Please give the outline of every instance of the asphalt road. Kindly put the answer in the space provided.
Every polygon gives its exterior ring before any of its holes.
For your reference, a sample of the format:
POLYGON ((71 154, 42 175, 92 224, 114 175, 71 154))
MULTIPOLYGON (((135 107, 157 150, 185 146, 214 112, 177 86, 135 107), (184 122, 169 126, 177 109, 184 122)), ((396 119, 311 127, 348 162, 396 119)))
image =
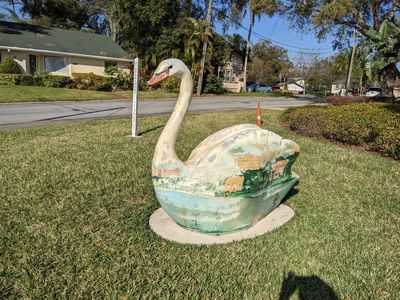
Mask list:
MULTIPOLYGON (((0 130, 16 128, 33 127, 42 126, 59 122, 73 122, 82 120, 103 119, 130 117, 132 104, 130 100, 114 100, 106 101, 102 101, 61 102, 24 103, 14 104, 0 104, 0 130)), ((189 112, 198 112, 221 111, 248 109, 256 109, 257 102, 260 101, 262 109, 277 109, 310 104, 317 104, 321 103, 321 99, 312 97, 292 98, 242 97, 227 97, 207 97, 193 98, 192 102, 189 108, 189 112)), ((175 99, 156 99, 152 100, 146 99, 139 102, 138 109, 139 115, 166 114, 171 112, 175 104, 175 99)))

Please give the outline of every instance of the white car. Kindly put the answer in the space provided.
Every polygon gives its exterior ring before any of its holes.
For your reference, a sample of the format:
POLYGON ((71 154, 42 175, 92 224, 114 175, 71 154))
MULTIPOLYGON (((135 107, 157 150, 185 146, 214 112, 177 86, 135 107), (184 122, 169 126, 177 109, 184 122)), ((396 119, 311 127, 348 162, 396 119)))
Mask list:
POLYGON ((378 96, 381 95, 381 89, 379 88, 371 88, 371 87, 366 91, 365 96, 370 97, 378 96))

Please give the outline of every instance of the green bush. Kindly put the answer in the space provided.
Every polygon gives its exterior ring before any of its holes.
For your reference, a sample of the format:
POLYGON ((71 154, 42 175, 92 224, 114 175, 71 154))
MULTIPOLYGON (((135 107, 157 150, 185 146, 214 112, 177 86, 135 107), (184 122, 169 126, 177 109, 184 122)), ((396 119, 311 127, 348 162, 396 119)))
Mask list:
POLYGON ((76 85, 76 88, 84 90, 110 91, 112 88, 109 78, 91 73, 73 73, 73 80, 76 85))
POLYGON ((38 75, 38 85, 46 87, 64 88, 71 82, 71 78, 68 76, 62 76, 46 74, 42 74, 38 75))
POLYGON ((24 74, 25 75, 21 75, 19 85, 26 86, 40 86, 42 83, 40 77, 36 75, 24 74))
POLYGON ((7 85, 9 86, 14 85, 18 85, 20 81, 21 75, 17 74, 1 74, 0 72, 0 85, 7 85))
POLYGON ((326 106, 322 107, 310 106, 288 109, 283 115, 283 120, 289 128, 301 134, 317 137, 321 137, 338 141, 343 143, 360 146, 367 150, 375 151, 395 159, 400 159, 400 104, 378 103, 363 103, 361 104, 352 104, 341 106, 326 106))
POLYGON ((329 104, 336 105, 344 105, 354 103, 367 103, 371 101, 371 98, 364 96, 330 96, 326 98, 326 100, 329 104))
POLYGON ((113 91, 118 90, 130 90, 132 87, 132 75, 125 72, 121 70, 116 66, 110 66, 106 69, 106 73, 109 77, 107 79, 108 82, 111 86, 113 91))
POLYGON ((180 81, 178 81, 178 79, 174 77, 170 77, 161 82, 161 88, 169 92, 179 92, 179 87, 180 81))
POLYGON ((275 90, 277 91, 273 91, 272 95, 277 96, 291 97, 294 95, 291 92, 283 90, 275 90))
POLYGON ((225 92, 224 88, 223 87, 223 79, 218 77, 217 76, 213 74, 209 74, 206 79, 206 84, 204 89, 204 93, 221 94, 225 92))
POLYGON ((10 57, 5 57, 0 64, 0 73, 7 74, 21 74, 21 70, 19 65, 14 59, 10 57))

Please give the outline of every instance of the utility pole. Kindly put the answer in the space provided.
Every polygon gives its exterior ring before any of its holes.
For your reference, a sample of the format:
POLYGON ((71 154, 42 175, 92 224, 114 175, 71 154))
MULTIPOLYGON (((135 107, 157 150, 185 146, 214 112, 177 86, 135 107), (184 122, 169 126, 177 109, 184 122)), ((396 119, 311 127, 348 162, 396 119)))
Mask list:
POLYGON ((211 23, 211 16, 213 0, 209 0, 207 12, 206 23, 207 23, 206 34, 206 40, 203 46, 202 58, 201 63, 201 67, 198 82, 197 91, 197 95, 200 95, 202 90, 203 80, 204 71, 205 67, 205 63, 207 51, 208 42, 209 26, 211 23))
POLYGON ((345 88, 347 92, 351 84, 351 79, 353 64, 354 59, 355 55, 355 53, 357 45, 357 40, 356 42, 357 34, 355 29, 353 35, 354 39, 354 43, 353 45, 351 57, 350 61, 349 66, 346 83, 346 84, 345 88))
POLYGON ((248 60, 250 48, 250 43, 252 31, 252 29, 254 22, 254 13, 252 9, 252 1, 250 0, 249 4, 250 8, 250 23, 249 28, 247 41, 245 58, 243 72, 243 79, 245 88, 245 92, 247 88, 247 70, 248 60))

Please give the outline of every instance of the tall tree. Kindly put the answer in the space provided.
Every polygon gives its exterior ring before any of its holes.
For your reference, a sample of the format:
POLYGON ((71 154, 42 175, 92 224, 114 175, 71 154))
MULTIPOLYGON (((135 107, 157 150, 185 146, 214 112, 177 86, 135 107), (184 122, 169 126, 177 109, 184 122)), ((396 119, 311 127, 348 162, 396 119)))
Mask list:
POLYGON ((246 84, 247 78, 247 71, 248 61, 250 53, 251 43, 251 37, 256 17, 260 17, 263 15, 273 16, 278 10, 278 0, 239 0, 234 3, 233 11, 233 15, 240 18, 241 13, 244 16, 248 11, 250 20, 249 24, 247 42, 243 74, 244 72, 244 81, 246 84))
POLYGON ((318 37, 323 39, 329 33, 335 34, 337 38, 336 47, 342 42, 344 36, 350 36, 353 29, 363 36, 367 43, 371 46, 370 50, 381 63, 379 68, 376 68, 381 78, 381 85, 384 95, 388 97, 393 97, 393 89, 396 76, 400 75, 399 71, 396 67, 396 63, 400 60, 400 22, 399 18, 400 6, 399 0, 394 0, 390 1, 384 0, 317 0, 309 1, 285 0, 286 5, 285 9, 291 20, 300 28, 305 29, 309 25, 314 26, 318 37))
POLYGON ((285 73, 292 65, 287 54, 287 51, 279 47, 273 46, 270 42, 262 41, 253 46, 252 50, 251 59, 252 62, 249 64, 248 77, 249 80, 264 84, 268 84, 273 85, 279 82, 279 74, 285 73))
POLYGON ((85 6, 86 1, 68 0, 21 0, 22 7, 21 8, 22 13, 28 14, 33 21, 44 25, 57 26, 65 28, 75 28, 79 29, 83 27, 89 19, 89 15, 86 9, 89 6, 85 6))

